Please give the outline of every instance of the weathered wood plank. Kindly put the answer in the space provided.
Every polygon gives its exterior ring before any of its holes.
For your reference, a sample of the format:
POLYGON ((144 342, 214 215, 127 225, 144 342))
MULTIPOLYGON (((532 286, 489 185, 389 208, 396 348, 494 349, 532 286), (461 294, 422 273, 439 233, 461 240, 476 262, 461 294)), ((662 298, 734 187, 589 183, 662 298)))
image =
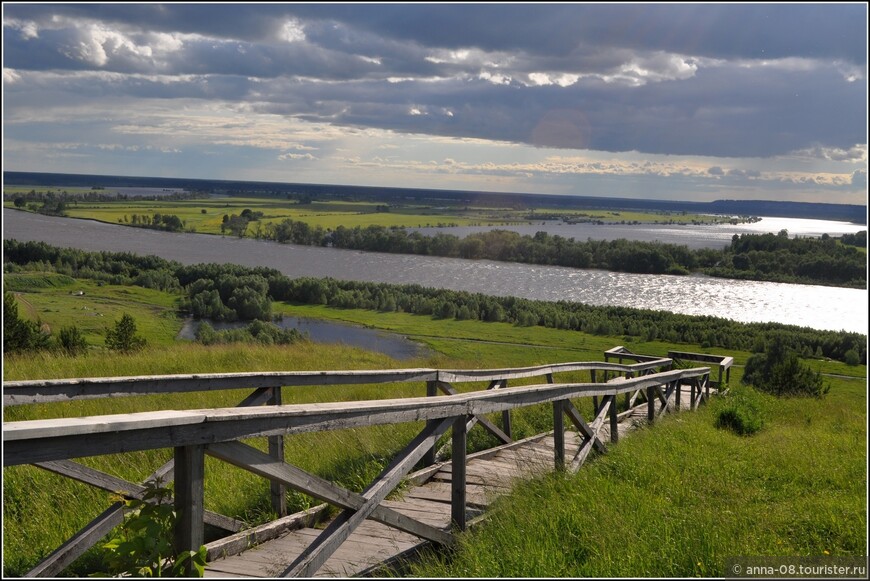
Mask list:
POLYGON ((548 365, 534 367, 486 370, 445 370, 423 369, 301 372, 266 372, 242 373, 191 374, 48 380, 11 381, 4 384, 4 405, 14 405, 112 397, 236 389, 274 388, 284 386, 318 386, 352 384, 430 381, 470 381, 516 379, 539 376, 550 373, 597 369, 624 372, 630 369, 636 370, 669 364, 671 359, 632 356, 642 362, 632 365, 615 364, 607 362, 583 362, 548 365))
POLYGON ((434 380, 438 374, 436 369, 406 369, 402 370, 377 370, 227 373, 141 376, 18 381, 4 382, 4 405, 14 405, 112 397, 236 389, 277 388, 284 386, 319 386, 353 384, 407 382, 434 380))
MULTIPOLYGON (((34 464, 41 468, 122 496, 128 499, 134 498, 141 499, 147 490, 145 486, 139 485, 69 460, 60 460, 34 464)), ((206 523, 231 532, 237 532, 243 528, 243 523, 235 519, 209 511, 204 511, 204 518, 206 523)), ((162 484, 168 483, 171 479, 160 478, 162 484)), ((153 481, 158 474, 150 476, 149 480, 153 481)), ((170 470, 174 465, 174 461, 169 466, 170 470)))
POLYGON ((528 405, 587 395, 613 395, 634 388, 651 386, 708 372, 707 368, 696 370, 677 370, 605 384, 558 384, 515 388, 440 397, 329 403, 249 408, 152 412, 106 416, 11 422, 4 426, 4 465, 10 465, 144 449, 193 445, 250 437, 338 429, 433 419, 469 414, 480 415, 528 405), (39 446, 33 446, 33 440, 39 440, 39 446))
POLYGON ((250 547, 275 538, 286 531, 312 525, 319 515, 323 514, 329 504, 322 504, 300 512, 278 519, 257 527, 239 532, 233 535, 206 544, 208 561, 238 554, 250 547))
MULTIPOLYGON (((497 426, 489 420, 483 416, 474 415, 468 420, 466 426, 466 433, 476 424, 480 423, 483 427, 497 438, 504 443, 512 443, 513 440, 497 426)), ((458 395, 458 391, 448 383, 441 381, 435 382, 437 387, 447 395, 458 395)), ((501 382, 494 379, 487 388, 487 390, 496 389, 501 382)))
POLYGON ((346 510, 335 519, 308 548, 283 571, 281 576, 308 576, 317 571, 354 530, 360 524, 376 510, 378 506, 422 457, 426 451, 448 427, 452 422, 454 434, 459 424, 464 431, 465 417, 454 420, 447 419, 434 429, 428 426, 388 465, 375 481, 363 492, 364 504, 355 510, 346 510))
MULTIPOLYGON (((361 495, 346 490, 332 483, 286 463, 277 463, 266 454, 247 445, 237 442, 210 445, 207 449, 208 454, 262 476, 278 480, 290 487, 345 509, 356 509, 362 506, 365 501, 361 495)), ((376 508, 371 516, 375 520, 427 539, 442 543, 451 541, 450 537, 441 531, 433 530, 388 509, 376 508)))
MULTIPOLYGON (((452 499, 451 488, 447 483, 432 482, 426 485, 415 487, 405 492, 403 499, 410 499, 414 498, 434 501, 442 503, 450 503, 452 499)), ((467 484, 466 487, 466 501, 469 505, 484 506, 489 506, 490 500, 483 487, 467 484)))
POLYGON ((454 420, 452 428, 452 449, 451 464, 452 468, 451 506, 451 522, 454 528, 461 531, 466 529, 466 499, 467 443, 466 416, 461 416, 454 420))
POLYGON ((582 433, 586 438, 591 440, 593 446, 601 452, 606 450, 605 446, 598 437, 597 433, 604 416, 602 410, 606 413, 607 409, 599 410, 598 415, 591 426, 584 420, 577 409, 569 401, 566 405, 566 412, 574 424, 582 433))
POLYGON ((553 402, 553 419, 554 441, 554 461, 556 470, 562 470, 565 465, 565 450, 564 427, 564 416, 567 405, 571 404, 566 400, 558 400, 553 402))
MULTIPOLYGON (((270 500, 272 509, 279 517, 283 517, 287 515, 286 495, 286 489, 283 484, 274 481, 270 481, 270 500)), ((269 455, 278 461, 283 462, 285 458, 284 441, 284 435, 274 435, 268 437, 268 447, 269 455)), ((270 388, 269 405, 278 406, 282 404, 281 387, 270 388)))
POLYGON ((86 551, 98 542, 115 527, 123 522, 123 514, 124 502, 115 502, 107 509, 85 527, 64 543, 43 560, 33 569, 26 573, 24 577, 56 577, 67 567, 86 551))
POLYGON ((188 551, 196 551, 204 542, 204 523, 203 519, 204 503, 204 446, 187 446, 175 448, 175 502, 176 522, 174 542, 174 548, 177 553, 188 551))

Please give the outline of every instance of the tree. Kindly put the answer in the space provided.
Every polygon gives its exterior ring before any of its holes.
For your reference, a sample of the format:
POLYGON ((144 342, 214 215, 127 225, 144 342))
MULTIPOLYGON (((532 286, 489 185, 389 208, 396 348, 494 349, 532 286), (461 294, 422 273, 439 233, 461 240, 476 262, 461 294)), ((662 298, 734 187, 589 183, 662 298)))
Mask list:
POLYGON ((129 314, 125 313, 119 321, 117 321, 113 329, 108 330, 106 336, 106 345, 110 349, 127 353, 141 349, 148 343, 143 337, 136 335, 137 330, 135 320, 129 314))
POLYGON ((75 356, 87 350, 87 343, 81 331, 75 326, 61 328, 57 340, 58 346, 70 356, 75 356))
POLYGON ((762 391, 779 396, 806 396, 823 397, 831 387, 824 382, 820 372, 813 371, 810 367, 800 362, 795 351, 788 347, 783 337, 776 335, 765 345, 765 352, 752 355, 747 361, 744 372, 743 383, 750 384, 762 391))
POLYGON ((18 306, 12 293, 4 293, 3 323, 3 353, 11 353, 19 351, 44 349, 49 346, 49 335, 43 332, 39 323, 21 319, 18 314, 18 306))

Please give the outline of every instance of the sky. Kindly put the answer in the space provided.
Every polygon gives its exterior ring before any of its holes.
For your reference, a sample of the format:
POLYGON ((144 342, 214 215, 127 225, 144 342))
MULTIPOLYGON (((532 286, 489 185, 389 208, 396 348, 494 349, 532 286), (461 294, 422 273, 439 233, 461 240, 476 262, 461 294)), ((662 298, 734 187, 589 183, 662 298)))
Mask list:
POLYGON ((867 4, 800 4, 128 4, 3 4, 3 164, 4 170, 451 189, 680 200, 753 199, 862 204, 867 202, 867 4))

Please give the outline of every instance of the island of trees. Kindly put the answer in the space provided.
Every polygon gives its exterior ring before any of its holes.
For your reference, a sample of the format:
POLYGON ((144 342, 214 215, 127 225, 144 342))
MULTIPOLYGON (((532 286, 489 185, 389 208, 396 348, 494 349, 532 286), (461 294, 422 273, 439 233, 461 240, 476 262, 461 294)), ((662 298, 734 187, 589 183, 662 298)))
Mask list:
POLYGON ((722 250, 706 249, 693 250, 684 245, 655 242, 630 241, 624 239, 609 241, 595 240, 579 241, 541 231, 532 236, 501 230, 471 234, 463 238, 444 233, 428 236, 403 229, 378 226, 347 228, 340 226, 331 231, 286 218, 283 222, 266 224, 261 237, 279 242, 370 251, 479 259, 584 268, 592 268, 634 273, 683 275, 695 272, 728 278, 866 288, 866 254, 856 247, 863 238, 866 246, 866 230, 862 235, 851 235, 845 243, 825 234, 820 238, 790 238, 785 230, 775 234, 735 234, 730 245, 722 250))

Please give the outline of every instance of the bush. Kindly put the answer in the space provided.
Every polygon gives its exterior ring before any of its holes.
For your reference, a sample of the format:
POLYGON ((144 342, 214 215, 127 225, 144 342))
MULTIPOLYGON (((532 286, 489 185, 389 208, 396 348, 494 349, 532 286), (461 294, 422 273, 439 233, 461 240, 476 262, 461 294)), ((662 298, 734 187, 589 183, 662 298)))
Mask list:
POLYGON ((130 352, 142 349, 148 342, 142 337, 136 335, 137 328, 133 317, 125 313, 119 321, 117 321, 113 329, 108 330, 106 336, 106 344, 108 348, 123 352, 130 352))
POLYGON ((50 335, 42 331, 40 323, 21 319, 18 314, 18 306, 12 293, 4 293, 3 323, 3 354, 21 351, 47 349, 50 345, 50 335))
POLYGON ((105 552, 104 558, 111 574, 123 577, 203 577, 206 560, 206 546, 202 546, 196 551, 187 551, 176 555, 172 542, 176 519, 176 514, 171 503, 171 492, 157 484, 149 484, 141 500, 135 499, 126 501, 126 506, 130 511, 114 536, 102 546, 105 552))
POLYGON ((84 353, 87 349, 87 342, 79 329, 75 326, 61 328, 57 339, 58 347, 69 355, 74 356, 84 353))
POLYGON ((848 365, 853 366, 858 366, 861 362, 860 356, 856 350, 851 349, 846 351, 844 355, 844 362, 848 365))
POLYGON ((758 394, 749 388, 745 388, 738 391, 733 391, 728 395, 719 400, 718 407, 715 413, 715 424, 717 428, 730 430, 739 435, 748 436, 760 431, 764 425, 761 402, 758 394))
POLYGON ((752 355, 747 361, 742 382, 754 386, 759 390, 778 396, 804 396, 823 397, 831 387, 824 382, 820 372, 815 372, 799 360, 797 354, 792 350, 788 349, 782 337, 776 336, 766 344, 765 352, 752 355))

